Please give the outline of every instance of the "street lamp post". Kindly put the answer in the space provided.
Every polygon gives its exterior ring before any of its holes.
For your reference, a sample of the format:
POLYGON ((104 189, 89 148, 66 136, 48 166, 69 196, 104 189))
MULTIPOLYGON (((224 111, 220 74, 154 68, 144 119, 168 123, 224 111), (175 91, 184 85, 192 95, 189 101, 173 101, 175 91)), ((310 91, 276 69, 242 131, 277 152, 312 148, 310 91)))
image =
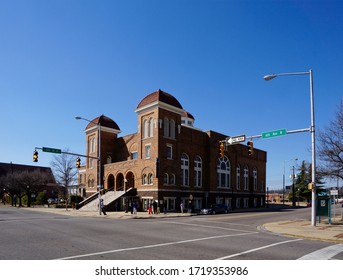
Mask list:
POLYGON ((101 125, 99 121, 99 123, 95 123, 95 122, 79 116, 74 117, 76 118, 74 119, 79 120, 81 119, 93 124, 97 125, 98 129, 98 157, 98 196, 99 214, 100 216, 101 214, 101 185, 102 187, 101 178, 102 169, 101 158, 101 125))
POLYGON ((295 172, 295 167, 293 164, 292 171, 292 176, 291 174, 292 180, 292 206, 295 207, 296 205, 295 189, 295 177, 296 179, 295 172))
POLYGON ((311 224, 312 226, 316 226, 316 188, 315 184, 316 180, 316 171, 315 138, 315 126, 314 105, 313 82, 313 75, 312 70, 307 71, 309 72, 295 72, 287 73, 273 74, 264 76, 264 79, 267 81, 271 80, 279 76, 298 75, 309 75, 310 79, 310 98, 311 120, 311 124, 310 131, 311 135, 312 153, 312 178, 311 176, 312 184, 312 193, 311 220, 311 224))

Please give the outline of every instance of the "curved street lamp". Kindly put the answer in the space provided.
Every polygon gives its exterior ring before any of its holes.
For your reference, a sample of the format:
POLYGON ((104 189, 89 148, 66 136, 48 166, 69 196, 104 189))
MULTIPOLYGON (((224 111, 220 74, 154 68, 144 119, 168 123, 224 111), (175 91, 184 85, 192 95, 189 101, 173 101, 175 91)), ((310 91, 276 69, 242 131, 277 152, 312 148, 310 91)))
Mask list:
POLYGON ((269 81, 279 76, 300 75, 309 75, 310 79, 310 98, 311 120, 311 124, 310 131, 311 135, 312 153, 312 172, 311 181, 312 191, 311 220, 311 224, 312 226, 316 226, 316 189, 315 185, 316 179, 316 166, 315 143, 315 128, 314 105, 313 82, 313 75, 312 70, 307 71, 309 72, 297 72, 283 73, 267 75, 264 76, 264 80, 269 81))
POLYGON ((100 150, 101 146, 101 124, 99 123, 95 123, 95 122, 79 116, 76 116, 75 119, 78 120, 84 120, 90 123, 91 123, 95 124, 98 128, 98 156, 97 154, 98 160, 98 199, 99 211, 99 215, 101 215, 101 206, 100 208, 101 202, 101 185, 102 187, 101 180, 102 167, 101 164, 101 154, 100 150))

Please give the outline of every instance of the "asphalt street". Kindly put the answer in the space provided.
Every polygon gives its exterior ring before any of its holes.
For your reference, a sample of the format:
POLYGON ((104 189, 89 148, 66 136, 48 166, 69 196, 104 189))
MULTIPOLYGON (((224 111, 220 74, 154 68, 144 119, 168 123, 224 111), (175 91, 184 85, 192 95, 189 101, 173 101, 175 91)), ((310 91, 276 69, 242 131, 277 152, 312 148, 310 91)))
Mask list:
POLYGON ((343 248, 334 243, 288 237, 266 231, 261 227, 264 223, 284 219, 308 216, 309 209, 302 209, 282 211, 231 213, 226 215, 173 217, 161 219, 108 219, 104 217, 70 216, 30 210, 24 208, 2 207, 0 211, 0 219, 1 229, 0 240, 2 247, 0 254, 0 260, 40 260, 57 259, 96 260, 103 259, 114 260, 188 260, 192 259, 207 260, 223 259, 240 260, 293 260, 305 257, 315 259, 319 258, 318 252, 323 253, 325 248, 334 248, 334 252, 327 255, 329 259, 343 260, 343 248))

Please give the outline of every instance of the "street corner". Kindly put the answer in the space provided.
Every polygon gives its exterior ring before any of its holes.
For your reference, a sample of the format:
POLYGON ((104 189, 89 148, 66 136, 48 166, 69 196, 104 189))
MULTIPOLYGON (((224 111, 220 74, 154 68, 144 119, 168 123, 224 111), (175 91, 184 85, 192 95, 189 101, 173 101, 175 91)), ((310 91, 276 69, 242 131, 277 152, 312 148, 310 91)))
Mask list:
POLYGON ((311 225, 310 221, 302 220, 284 220, 286 221, 281 221, 269 223, 266 223, 259 227, 260 230, 269 232, 274 233, 288 235, 295 235, 299 232, 301 232, 304 227, 309 226, 311 225))
POLYGON ((260 230, 270 232, 276 234, 294 237, 296 238, 313 239, 330 242, 343 243, 343 227, 342 223, 334 223, 330 224, 327 222, 318 223, 314 227, 309 220, 287 220, 285 221, 280 221, 271 223, 267 223, 260 226, 260 230))

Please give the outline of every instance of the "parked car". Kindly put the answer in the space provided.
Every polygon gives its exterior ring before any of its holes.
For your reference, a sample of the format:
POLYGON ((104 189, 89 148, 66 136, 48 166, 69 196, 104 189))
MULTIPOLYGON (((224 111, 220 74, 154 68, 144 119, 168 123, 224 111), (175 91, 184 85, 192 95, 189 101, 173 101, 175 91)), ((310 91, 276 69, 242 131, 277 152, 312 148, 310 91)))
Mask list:
POLYGON ((224 204, 218 204, 214 205, 211 205, 211 206, 207 208, 201 209, 200 214, 213 214, 228 213, 228 207, 224 204))
POLYGON ((57 199, 53 198, 48 198, 50 199, 47 199, 48 204, 52 204, 57 203, 57 199))

